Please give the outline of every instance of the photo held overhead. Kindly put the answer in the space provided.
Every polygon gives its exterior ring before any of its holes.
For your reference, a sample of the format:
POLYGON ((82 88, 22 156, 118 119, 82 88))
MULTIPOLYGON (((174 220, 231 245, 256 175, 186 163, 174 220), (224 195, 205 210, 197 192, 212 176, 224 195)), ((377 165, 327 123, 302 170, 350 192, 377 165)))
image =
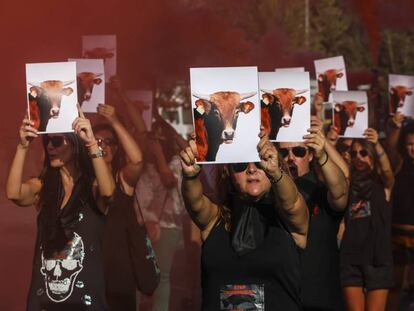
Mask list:
POLYGON ((322 96, 325 102, 332 102, 331 92, 336 90, 341 91, 347 91, 348 89, 346 70, 345 64, 343 56, 338 56, 336 57, 327 58, 316 60, 314 61, 317 81, 318 85, 318 91, 322 96))
POLYGON ((201 163, 220 163, 255 162, 259 160, 256 147, 259 140, 260 120, 258 93, 257 67, 226 67, 218 68, 190 68, 191 92, 191 98, 193 110, 194 125, 198 154, 197 161, 201 163))
POLYGON ((402 75, 398 75, 390 74, 389 77, 389 114, 393 115, 397 112, 401 112, 404 116, 409 117, 414 117, 414 98, 413 94, 414 88, 414 76, 402 75))

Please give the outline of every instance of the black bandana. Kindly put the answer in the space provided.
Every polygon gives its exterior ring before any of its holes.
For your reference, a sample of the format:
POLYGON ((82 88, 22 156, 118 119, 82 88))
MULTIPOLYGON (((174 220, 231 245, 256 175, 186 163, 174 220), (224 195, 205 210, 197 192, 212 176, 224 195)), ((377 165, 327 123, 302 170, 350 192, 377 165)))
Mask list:
POLYGON ((232 246, 239 256, 242 256, 255 249, 262 244, 267 233, 269 224, 275 217, 274 197, 272 192, 270 191, 262 197, 259 201, 255 201, 241 198, 235 194, 232 195, 231 205, 232 221, 232 246))
POLYGON ((352 171, 352 177, 350 187, 353 197, 359 200, 366 200, 364 201, 370 200, 373 188, 375 182, 375 178, 372 171, 369 169, 361 171, 352 171))

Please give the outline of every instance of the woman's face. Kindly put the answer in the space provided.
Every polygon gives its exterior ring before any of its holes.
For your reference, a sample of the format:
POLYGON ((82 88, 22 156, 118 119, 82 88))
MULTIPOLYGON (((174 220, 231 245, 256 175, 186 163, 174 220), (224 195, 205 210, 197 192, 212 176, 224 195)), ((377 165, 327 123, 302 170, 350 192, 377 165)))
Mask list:
POLYGON ((231 176, 233 183, 237 190, 239 192, 244 195, 259 199, 266 193, 270 190, 271 184, 268 178, 263 170, 259 168, 253 163, 246 163, 247 166, 245 170, 239 171, 243 168, 237 169, 235 165, 230 165, 231 176))
POLYGON ((405 141, 405 145, 406 151, 408 155, 411 159, 414 159, 414 134, 407 134, 405 141))
POLYGON ((46 148, 49 158, 51 167, 58 168, 63 166, 69 163, 73 160, 73 146, 67 138, 62 134, 48 134, 45 139, 46 139, 46 148))
POLYGON ((350 151, 352 143, 352 139, 342 139, 339 143, 338 141, 337 149, 340 154, 347 164, 349 165, 351 164, 351 160, 350 151))
POLYGON ((103 157, 106 163, 111 163, 117 151, 118 147, 116 142, 116 138, 113 135, 109 130, 101 130, 95 133, 95 137, 98 143, 98 146, 102 149, 104 153, 104 157, 103 157))
POLYGON ((368 169, 372 170, 373 168, 373 160, 369 155, 366 149, 360 144, 356 142, 352 145, 351 150, 351 163, 354 168, 358 171, 362 171, 368 169))

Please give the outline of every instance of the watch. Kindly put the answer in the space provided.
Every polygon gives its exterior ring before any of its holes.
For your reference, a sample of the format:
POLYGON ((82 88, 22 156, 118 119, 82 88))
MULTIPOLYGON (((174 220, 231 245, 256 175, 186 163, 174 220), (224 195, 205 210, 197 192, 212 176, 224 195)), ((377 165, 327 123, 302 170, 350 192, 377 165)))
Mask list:
POLYGON ((102 148, 100 147, 98 147, 98 150, 94 153, 89 153, 89 155, 92 159, 95 158, 100 158, 104 156, 105 154, 102 148))

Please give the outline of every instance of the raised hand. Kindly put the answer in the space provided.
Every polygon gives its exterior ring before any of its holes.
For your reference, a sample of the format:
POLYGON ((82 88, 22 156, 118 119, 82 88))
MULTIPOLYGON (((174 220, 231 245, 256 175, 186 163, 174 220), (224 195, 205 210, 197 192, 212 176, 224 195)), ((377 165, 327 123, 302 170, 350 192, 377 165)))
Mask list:
POLYGON ((201 169, 200 165, 196 164, 196 158, 198 155, 195 139, 190 139, 188 143, 188 146, 180 152, 180 156, 183 176, 190 177, 192 177, 198 175, 201 169))
POLYGON ((311 148, 314 152, 315 157, 318 159, 322 157, 325 152, 325 145, 326 141, 325 137, 321 128, 317 126, 313 126, 309 129, 308 130, 309 134, 303 136, 305 145, 309 148, 311 148))
POLYGON ((273 177, 277 177, 281 174, 279 164, 279 155, 277 150, 275 146, 270 141, 267 134, 265 132, 262 126, 259 136, 260 140, 257 146, 258 153, 261 160, 260 164, 265 173, 273 177))
POLYGON ((405 115, 400 112, 396 112, 393 116, 391 120, 391 122, 396 126, 394 127, 400 128, 402 127, 402 123, 404 119, 405 115))
POLYGON ((115 109, 115 107, 107 104, 99 104, 97 108, 97 110, 98 114, 104 117, 112 124, 119 122, 115 109))
POLYGON ((75 119, 73 123, 72 122, 72 127, 75 133, 79 136, 86 146, 90 146, 94 144, 96 141, 93 133, 91 124, 89 119, 86 118, 78 103, 77 107, 79 113, 79 117, 75 119))
POLYGON ((377 145, 379 140, 379 136, 377 131, 376 130, 372 128, 369 128, 364 131, 364 135, 368 141, 375 145, 377 145))
POLYGON ((26 118, 24 118, 21 125, 19 130, 20 140, 19 145, 25 148, 28 148, 31 142, 34 138, 38 136, 37 131, 33 126, 34 122, 26 118))

